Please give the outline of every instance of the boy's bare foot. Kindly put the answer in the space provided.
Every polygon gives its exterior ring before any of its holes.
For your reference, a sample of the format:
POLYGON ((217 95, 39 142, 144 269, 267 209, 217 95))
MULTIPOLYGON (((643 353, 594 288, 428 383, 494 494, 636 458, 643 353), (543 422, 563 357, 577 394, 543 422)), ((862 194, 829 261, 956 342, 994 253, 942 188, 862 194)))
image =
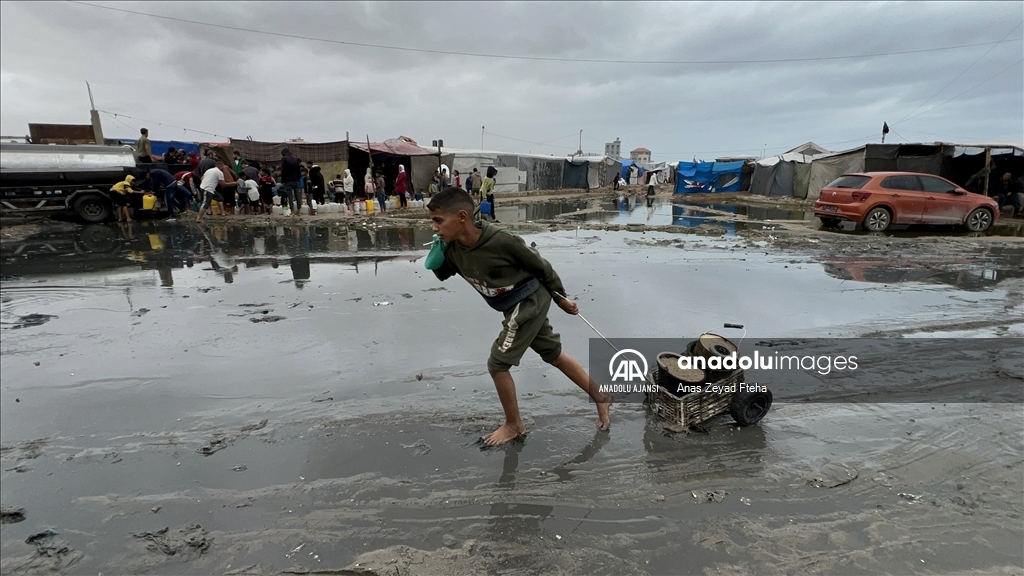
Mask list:
POLYGON ((610 427, 610 422, 609 409, 612 403, 613 399, 611 395, 607 393, 604 394, 603 402, 596 403, 597 407, 598 415, 596 422, 597 427, 601 430, 608 430, 610 427))
POLYGON ((517 427, 511 424, 506 423, 493 432, 483 437, 482 439, 485 445, 493 446, 503 444, 514 440, 526 432, 525 426, 521 424, 517 427))

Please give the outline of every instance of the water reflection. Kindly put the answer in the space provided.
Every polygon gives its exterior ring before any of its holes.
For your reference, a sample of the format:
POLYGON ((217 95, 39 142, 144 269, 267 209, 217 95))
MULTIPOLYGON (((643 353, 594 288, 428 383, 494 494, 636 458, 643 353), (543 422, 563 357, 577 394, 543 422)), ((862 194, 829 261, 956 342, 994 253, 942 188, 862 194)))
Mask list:
MULTIPOLYGON (((536 535, 543 534, 542 523, 553 514, 553 507, 542 505, 518 503, 497 502, 491 505, 489 513, 488 530, 494 537, 532 540, 536 535)), ((572 482, 574 473, 583 464, 592 460, 609 441, 611 437, 610 432, 598 430, 590 441, 577 456, 556 466, 546 473, 557 477, 560 482, 572 482)), ((519 458, 525 446, 526 441, 516 441, 504 447, 505 453, 502 471, 497 483, 498 489, 514 494, 519 466, 519 458)))
POLYGON ((5 276, 16 276, 86 272, 132 266, 157 271, 161 286, 174 287, 173 270, 193 266, 196 260, 208 264, 229 283, 233 282, 240 263, 250 267, 269 264, 276 269, 282 259, 291 267, 296 285, 310 279, 310 262, 331 261, 351 263, 358 269, 358 262, 387 260, 397 256, 387 252, 422 251, 423 245, 431 240, 430 230, 409 227, 372 230, 357 230, 300 224, 246 227, 220 223, 209 223, 200 226, 184 223, 168 224, 146 221, 127 223, 96 224, 69 231, 45 232, 20 240, 0 242, 0 252, 5 276))
POLYGON ((726 414, 713 418, 702 425, 709 433, 673 433, 666 431, 664 424, 653 416, 649 416, 644 430, 643 443, 646 453, 646 463, 654 484, 674 484, 687 479, 697 479, 707 476, 759 476, 763 474, 764 461, 768 453, 767 438, 764 428, 760 425, 741 427, 734 424, 730 416, 726 414))
MULTIPOLYGON (((542 524, 553 512, 553 506, 517 503, 496 502, 490 506, 487 531, 495 541, 530 541, 543 532, 542 524)), ((525 445, 525 441, 515 441, 505 447, 505 453, 502 471, 498 481, 498 487, 502 490, 511 493, 515 490, 520 456, 525 445)))
POLYGON ((878 258, 846 257, 827 257, 821 260, 824 270, 828 275, 838 279, 859 282, 893 284, 907 282, 941 283, 970 291, 988 290, 1007 280, 1024 278, 1024 249, 1004 246, 990 246, 977 249, 978 253, 969 258, 945 256, 941 262, 925 262, 898 257, 878 258))
POLYGON ((589 203, 585 200, 574 200, 572 201, 562 201, 524 204, 504 205, 499 201, 495 209, 495 216, 499 221, 511 223, 553 219, 564 214, 574 213, 587 208, 589 203))

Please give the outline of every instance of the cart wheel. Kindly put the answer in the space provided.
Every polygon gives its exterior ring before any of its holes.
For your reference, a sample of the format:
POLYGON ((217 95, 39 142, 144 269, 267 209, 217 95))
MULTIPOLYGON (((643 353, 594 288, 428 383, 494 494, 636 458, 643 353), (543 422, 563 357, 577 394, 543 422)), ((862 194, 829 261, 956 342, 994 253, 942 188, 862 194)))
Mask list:
POLYGON ((742 426, 747 426, 755 424, 760 421, 769 410, 771 406, 773 397, 771 391, 767 390, 766 392, 739 392, 734 395, 730 403, 730 414, 737 423, 742 426))

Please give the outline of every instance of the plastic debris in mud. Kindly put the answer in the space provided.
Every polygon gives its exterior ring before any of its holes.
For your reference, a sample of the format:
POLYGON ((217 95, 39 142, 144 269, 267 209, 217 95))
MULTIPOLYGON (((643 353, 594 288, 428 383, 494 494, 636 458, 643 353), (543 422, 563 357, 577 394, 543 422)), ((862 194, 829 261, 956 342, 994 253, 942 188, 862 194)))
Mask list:
POLYGON ((5 524, 22 522, 26 519, 27 513, 25 509, 23 508, 3 507, 0 511, 0 524, 5 524))
POLYGON ((383 301, 381 302, 374 302, 373 305, 374 307, 381 306, 388 306, 392 305, 392 303, 388 301, 383 301))

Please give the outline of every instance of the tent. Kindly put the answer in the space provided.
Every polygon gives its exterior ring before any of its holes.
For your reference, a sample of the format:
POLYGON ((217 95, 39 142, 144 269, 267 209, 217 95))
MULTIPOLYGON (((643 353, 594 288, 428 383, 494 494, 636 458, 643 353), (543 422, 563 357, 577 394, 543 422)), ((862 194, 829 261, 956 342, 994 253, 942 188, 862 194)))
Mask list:
POLYGON ((562 187, 564 165, 565 161, 560 158, 533 156, 521 156, 519 158, 519 165, 526 174, 526 190, 554 190, 562 187))
POLYGON ((818 145, 812 141, 810 141, 786 152, 786 154, 793 153, 801 154, 805 156, 814 156, 831 153, 830 151, 818 145))
POLYGON ((243 158, 250 160, 257 160, 263 163, 279 163, 281 159, 281 150, 285 148, 289 149, 293 155, 304 161, 315 162, 319 164, 329 162, 348 161, 349 141, 318 143, 263 142, 250 140, 231 139, 227 146, 232 151, 237 150, 243 158))
POLYGON ((967 185, 973 175, 979 174, 985 166, 987 157, 992 167, 989 176, 989 181, 1000 178, 1003 173, 1008 171, 1015 176, 1024 172, 1024 143, 976 143, 958 144, 937 142, 943 149, 941 176, 972 191, 979 192, 984 191, 985 183, 983 175, 969 186, 967 185))
POLYGON ((744 161, 726 162, 690 162, 680 161, 676 168, 676 178, 675 193, 735 192, 740 190, 742 186, 744 161))
POLYGON ((582 160, 574 160, 576 161, 564 160, 562 188, 588 190, 589 186, 588 182, 589 162, 582 160))
POLYGON ((639 178, 643 175, 644 171, 642 167, 637 164, 632 160, 627 160, 623 159, 618 161, 621 163, 621 177, 625 180, 627 184, 639 184, 639 178))
POLYGON ((646 178, 641 177, 640 180, 642 183, 649 184, 653 182, 655 184, 662 184, 668 181, 667 173, 669 168, 668 164, 664 162, 658 163, 650 163, 640 164, 640 166, 644 171, 646 178))
POLYGON ((413 192, 426 192, 439 164, 452 165, 453 156, 440 154, 436 151, 418 146, 415 141, 403 136, 378 143, 368 143, 351 141, 349 149, 349 167, 356 182, 356 190, 358 191, 371 161, 374 166, 383 169, 388 195, 393 192, 392 187, 400 164, 406 167, 413 192))
POLYGON ((843 174, 854 172, 900 171, 947 176, 948 170, 944 165, 944 146, 940 143, 934 144, 869 144, 845 151, 815 156, 812 160, 806 198, 817 199, 822 188, 843 174))
POLYGON ((817 199, 822 188, 843 174, 865 171, 865 157, 864 153, 865 147, 861 146, 857 148, 815 157, 811 164, 806 198, 811 199, 817 199))
POLYGON ((622 167, 621 163, 609 157, 603 156, 593 156, 591 157, 577 157, 576 160, 581 160, 588 163, 588 183, 591 189, 611 185, 615 175, 621 173, 622 167))
POLYGON ((498 172, 496 176, 495 191, 501 193, 529 190, 554 190, 562 188, 563 170, 565 159, 531 154, 512 154, 495 151, 464 149, 443 148, 442 152, 453 157, 453 168, 465 176, 475 168, 483 174, 487 167, 494 166, 498 172))
MULTIPOLYGON (((807 189, 811 171, 811 164, 814 158, 821 158, 820 154, 813 156, 799 152, 788 152, 783 154, 762 159, 755 163, 749 189, 752 194, 764 195, 771 197, 794 197, 803 198, 807 196, 807 189)), ((804 148, 809 145, 804 145, 798 148, 804 148)))
POLYGON ((753 194, 771 197, 793 197, 796 177, 796 167, 798 163, 794 161, 781 161, 770 164, 756 163, 751 183, 750 192, 753 194))

